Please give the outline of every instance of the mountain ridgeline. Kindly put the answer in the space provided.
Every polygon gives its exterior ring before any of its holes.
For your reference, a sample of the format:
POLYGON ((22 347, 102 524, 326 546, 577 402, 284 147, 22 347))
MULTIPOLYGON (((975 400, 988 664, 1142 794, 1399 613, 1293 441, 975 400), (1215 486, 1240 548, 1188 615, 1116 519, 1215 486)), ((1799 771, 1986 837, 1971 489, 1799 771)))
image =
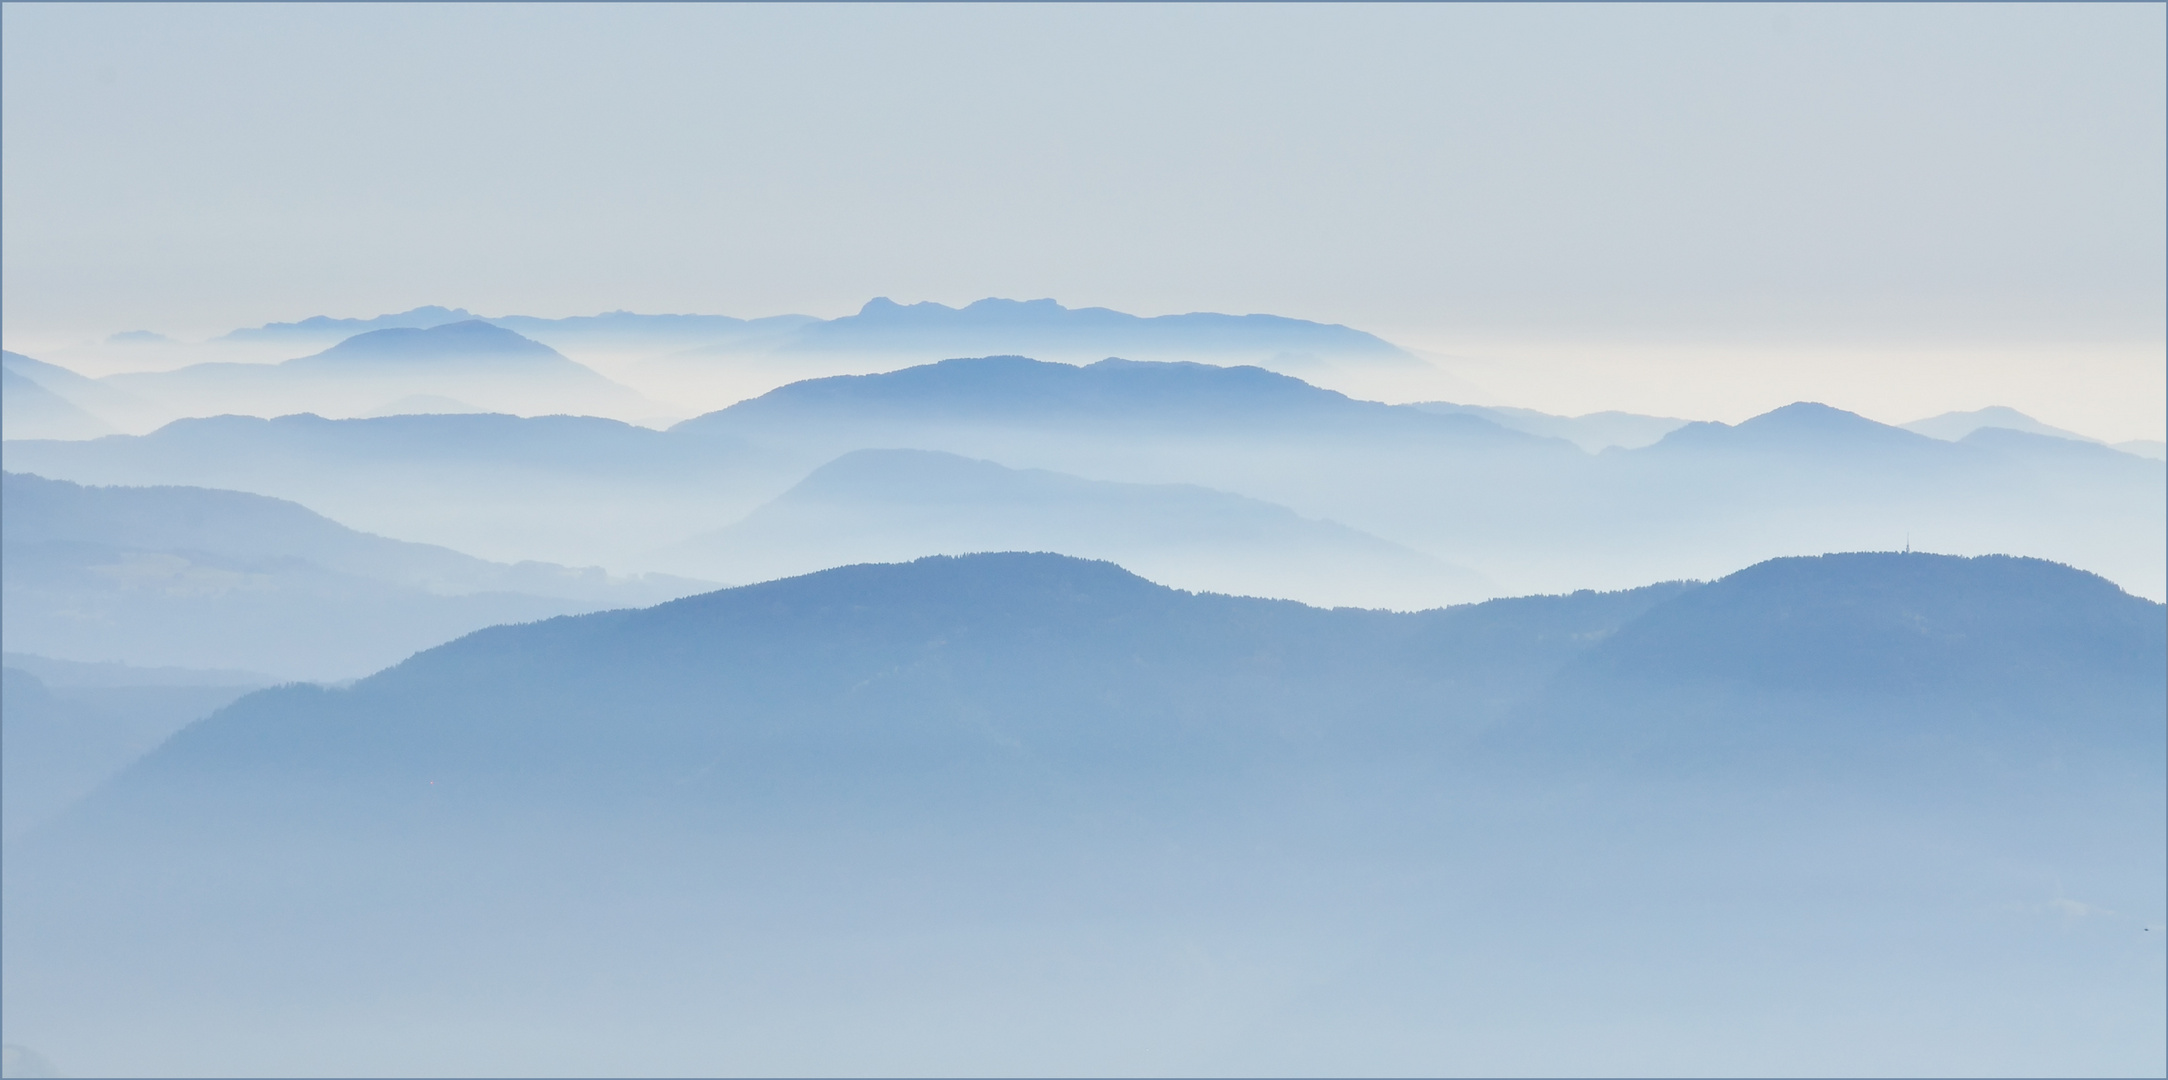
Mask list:
POLYGON ((1877 553, 1771 560, 1715 582, 1520 598, 1407 614, 1173 591, 1104 562, 1009 552, 846 567, 626 610, 480 630, 341 689, 294 685, 256 692, 188 728, 12 853, 6 898, 8 1022, 55 1055, 125 1030, 170 1033, 160 1051, 194 1069, 425 1071, 459 1045, 520 1046, 501 1068, 632 1072, 1011 1072, 1059 1032, 1091 1032, 1069 1056, 1085 1071, 1308 1071, 1353 1059, 1378 1072, 1733 1071, 1769 1062, 1772 1031, 1813 1030, 1784 1057, 1805 1071, 1836 1071, 1848 1047, 1914 1048, 1959 1071, 2053 1061, 2128 1072, 2158 1057, 2163 840, 2168 611, 2083 572, 2034 559, 1877 553), (453 1044, 384 1046, 355 1038, 422 1012, 456 1024, 453 1044), (626 1026, 657 1033, 596 1060, 576 1044, 524 1032, 626 1026), (1618 1029, 1652 1006, 1693 1021, 1592 1049, 1573 1032, 1618 1029), (1873 1017, 1922 999, 1943 1004, 1894 1034, 1873 1017))
MULTIPOLYGON (((926 451, 1068 478, 1077 500, 1054 500, 1045 484, 947 532, 922 534, 930 546, 905 551, 878 535, 835 536, 821 545, 840 563, 1032 545, 1082 555, 1175 561, 1106 545, 1065 525, 1093 514, 1087 484, 1186 485, 1262 505, 1420 557, 1337 560, 1336 580, 1185 577, 1168 582, 1194 588, 1234 588, 1319 603, 1418 607, 1471 596, 1439 589, 1436 567, 1459 567, 1497 596, 1714 576, 1775 555, 1915 546, 1961 554, 2018 553, 2081 566, 2144 596, 2168 597, 2168 476, 2162 463, 2092 443, 1986 425, 1948 442, 1814 403, 1796 403, 1735 425, 1610 418, 1559 426, 1504 412, 1366 402, 1261 368, 1112 360, 1076 366, 999 355, 800 381, 660 431, 592 417, 408 416, 368 420, 221 417, 178 422, 149 435, 79 441, 9 440, 8 468, 87 484, 171 484, 238 489, 292 500, 366 531, 431 542, 491 558, 687 571, 688 541, 738 528, 737 565, 699 564, 698 575, 737 582, 802 570, 800 535, 756 525, 755 512, 800 513, 814 473, 859 451, 926 451), (763 530, 781 546, 757 551, 746 545, 763 530), (1573 440, 1612 441, 1597 454, 1573 440)), ((841 521, 935 515, 945 506, 947 481, 928 469, 859 506, 826 505, 841 521)), ((1138 501, 1109 529, 1127 536, 1166 535, 1177 523, 1138 501)))

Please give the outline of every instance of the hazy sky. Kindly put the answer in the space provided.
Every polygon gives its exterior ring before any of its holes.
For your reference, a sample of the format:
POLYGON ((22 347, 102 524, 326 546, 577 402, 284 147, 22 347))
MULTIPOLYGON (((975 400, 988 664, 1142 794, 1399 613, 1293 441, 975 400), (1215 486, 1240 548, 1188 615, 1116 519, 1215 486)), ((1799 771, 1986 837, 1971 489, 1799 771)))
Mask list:
POLYGON ((2162 5, 1531 6, 243 5, 8 4, 4 10, 4 330, 14 344, 142 327, 189 335, 317 313, 368 315, 430 303, 549 316, 606 310, 843 314, 875 295, 959 303, 992 294, 1138 311, 1264 311, 1359 325, 1480 371, 1527 404, 1633 398, 1648 361, 1742 401, 1818 378, 1870 398, 1882 382, 1984 380, 1949 396, 1952 409, 2001 392, 1990 370, 2044 385, 2035 410, 2157 430, 2168 281, 2168 25, 2162 5), (2082 387, 2042 376, 2026 356, 2079 365, 2082 387))

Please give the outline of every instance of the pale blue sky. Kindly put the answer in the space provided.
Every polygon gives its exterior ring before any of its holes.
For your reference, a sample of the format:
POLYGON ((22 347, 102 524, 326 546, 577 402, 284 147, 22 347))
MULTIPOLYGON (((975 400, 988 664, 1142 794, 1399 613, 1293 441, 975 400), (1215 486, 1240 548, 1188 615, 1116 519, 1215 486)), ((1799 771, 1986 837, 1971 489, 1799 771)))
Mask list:
POLYGON ((1701 347, 2108 350, 2134 371, 2155 367, 2163 338, 2168 186, 2168 28, 2161 5, 1529 6, 775 6, 7 4, 4 10, 4 304, 10 342, 145 327, 187 334, 315 313, 364 315, 430 303, 548 315, 613 309, 838 315, 879 294, 902 300, 1045 296, 1136 311, 1267 311, 1365 326, 1447 353, 1470 342, 1701 347))

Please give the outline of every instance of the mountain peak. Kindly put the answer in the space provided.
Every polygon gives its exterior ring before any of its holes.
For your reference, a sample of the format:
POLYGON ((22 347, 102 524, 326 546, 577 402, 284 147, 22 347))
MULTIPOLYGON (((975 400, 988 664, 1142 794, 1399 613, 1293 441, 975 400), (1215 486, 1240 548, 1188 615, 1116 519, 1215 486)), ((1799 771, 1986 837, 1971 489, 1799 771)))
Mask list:
POLYGON ((1738 428, 1786 429, 1859 430, 1886 427, 1859 415, 1818 402, 1801 401, 1792 403, 1753 417, 1738 424, 1738 428))
POLYGON ((1648 450, 1722 446, 1735 449, 1792 450, 1820 447, 1859 449, 1934 445, 1927 437, 1817 402, 1802 401, 1786 405, 1733 425, 1711 422, 1689 423, 1671 432, 1648 450))
POLYGON ((515 332, 476 318, 427 328, 389 328, 357 334, 320 353, 292 361, 287 364, 309 366, 336 364, 428 361, 470 356, 515 357, 568 361, 552 349, 515 332))

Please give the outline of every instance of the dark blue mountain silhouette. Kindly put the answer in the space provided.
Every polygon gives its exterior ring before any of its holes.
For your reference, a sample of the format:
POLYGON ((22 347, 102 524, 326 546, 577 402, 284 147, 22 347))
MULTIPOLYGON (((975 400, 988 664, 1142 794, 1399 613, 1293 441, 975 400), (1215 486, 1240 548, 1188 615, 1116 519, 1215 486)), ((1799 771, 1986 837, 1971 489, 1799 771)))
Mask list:
POLYGON ((1571 760, 1610 770, 1625 762, 1734 780, 1743 775, 1790 782, 1816 774, 1873 786, 1907 775, 1916 795, 1971 801, 2001 787, 1981 780, 1982 767, 2068 793, 2072 778, 2143 787, 2160 779, 2156 766, 2168 744, 2168 624, 2161 605, 2130 596, 2103 579, 2047 561, 1999 556, 1964 558, 1887 551, 1772 560, 1699 588, 1640 618, 1572 662, 1527 710, 1526 722, 1505 737, 1549 771, 1571 760))
POLYGON ((1501 698, 1534 685, 1565 659, 1686 586, 1510 600, 1416 614, 1317 609, 1289 602, 1187 594, 1145 581, 1109 563, 1012 552, 854 566, 627 611, 491 629, 429 651, 341 692, 298 689, 253 697, 179 739, 142 767, 143 776, 171 779, 240 767, 374 775, 420 768, 438 777, 491 775, 511 784, 681 785, 698 769, 716 779, 768 772, 787 759, 821 773, 875 769, 909 784, 907 762, 947 759, 1002 771, 1026 759, 1098 770, 1160 769, 1163 750, 1247 756, 1276 749, 1369 747, 1381 740, 1445 747, 1494 716, 1501 698), (717 773, 716 754, 736 763, 717 773))
POLYGON ((1968 558, 1902 553, 1857 553, 1771 560, 1701 588, 1646 616, 1597 647, 1583 663, 1611 678, 1653 682, 1718 681, 1770 691, 1825 694, 1929 694, 1987 698, 2022 692, 2024 687, 2051 686, 2061 691, 2109 682, 2168 685, 2168 640, 2159 605, 2131 597, 2101 578, 2046 561, 2002 556, 1968 558))
MULTIPOLYGON (((1561 664, 1568 684, 1598 696, 1721 683, 1743 715, 1765 698, 1956 703, 2021 700, 2048 724, 2060 700, 2081 698, 2110 719, 2079 731, 2158 740, 2168 622, 2160 605, 2130 597, 2094 576, 2035 560, 1890 554, 1775 560, 1709 585, 1504 601, 1412 614, 1312 609, 1297 604, 1177 593, 1109 565, 1049 555, 997 554, 844 568, 627 611, 487 630, 419 655, 346 691, 294 690, 254 696, 184 735, 140 768, 139 784, 262 769, 376 784, 394 776, 499 777, 498 783, 634 788, 697 800, 729 789, 725 777, 874 769, 909 787, 910 762, 972 762, 971 770, 1154 770, 1226 756, 1363 753, 1385 745, 1440 754, 1542 694, 1561 664)), ((1958 757, 1993 732, 1942 731, 1958 757)), ((1788 737, 1844 741, 1849 730, 1823 722, 1788 737)), ((1921 721, 1941 725, 1959 714, 1938 708, 1921 721)))
POLYGON ((265 1015, 393 1023, 415 1014, 490 1039, 549 1025, 668 1025, 670 1041, 634 1049, 638 1062, 821 1060, 838 1032, 886 1060, 922 1045, 1092 1017, 1091 1042, 1144 1039, 1137 1060, 1170 1061, 1155 987, 1282 985, 1241 1036, 1281 1057, 1320 1041, 1432 1062, 1440 1019, 1457 1017, 1450 1054, 1508 1024, 1496 1054, 1645 1016, 1648 1002, 1824 1031, 1872 1000, 1956 1002, 1967 1020, 1937 1038, 2005 1032, 2041 1039, 2159 990, 2155 968, 2130 959, 2162 897, 2162 609, 2069 569, 2023 560, 1890 555, 1778 561, 1709 584, 1518 599, 1412 614, 1319 609, 1165 590, 1103 562, 1000 553, 838 569, 659 605, 479 631, 340 690, 293 686, 254 693, 191 727, 10 854, 5 925, 13 1015, 72 1031, 125 1032, 190 1001, 192 1061, 259 1045, 265 1015), (1632 705, 1713 682, 1729 694, 1683 723, 1632 705), (2041 705, 1982 716, 1984 698, 2041 705), (1603 737, 1638 722, 1649 738, 1603 737))

